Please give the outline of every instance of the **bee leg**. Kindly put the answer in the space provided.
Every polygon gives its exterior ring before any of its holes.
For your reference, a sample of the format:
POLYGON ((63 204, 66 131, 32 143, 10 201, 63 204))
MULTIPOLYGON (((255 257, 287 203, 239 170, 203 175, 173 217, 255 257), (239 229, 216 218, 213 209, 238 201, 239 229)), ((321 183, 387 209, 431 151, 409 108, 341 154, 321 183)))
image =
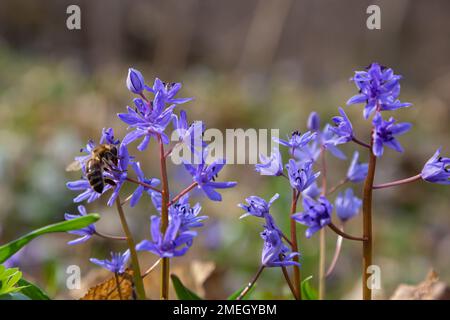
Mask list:
POLYGON ((114 187, 115 185, 116 187, 116 184, 112 179, 106 178, 104 179, 105 183, 106 183, 114 187))

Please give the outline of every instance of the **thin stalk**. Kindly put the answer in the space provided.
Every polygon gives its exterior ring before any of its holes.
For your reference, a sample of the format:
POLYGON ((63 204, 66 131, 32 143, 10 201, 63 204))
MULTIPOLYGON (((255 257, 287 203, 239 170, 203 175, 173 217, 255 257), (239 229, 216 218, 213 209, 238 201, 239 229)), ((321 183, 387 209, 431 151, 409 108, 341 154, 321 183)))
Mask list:
POLYGON ((107 234, 102 233, 96 230, 94 233, 96 235, 102 238, 110 240, 119 240, 123 241, 127 240, 127 238, 122 236, 115 236, 107 234))
POLYGON ((146 183, 136 180, 132 178, 127 177, 126 180, 133 183, 138 184, 144 187, 152 190, 159 193, 162 193, 162 191, 146 183))
POLYGON ((242 300, 249 291, 251 289, 258 279, 265 267, 264 266, 260 266, 257 272, 253 278, 248 284, 245 288, 240 294, 237 299, 238 300, 242 300))
MULTIPOLYGON (((326 277, 329 277, 334 270, 335 267, 337 263, 338 258, 339 258, 342 246, 343 238, 342 236, 338 236, 336 242, 335 252, 333 256, 332 261, 326 273, 326 277)), ((341 229, 343 232, 343 227, 341 229)))
POLYGON ((183 196, 189 192, 193 189, 199 185, 197 184, 199 183, 195 182, 193 183, 183 190, 176 196, 170 201, 169 201, 168 205, 169 207, 175 203, 183 196))
MULTIPOLYGON (((162 193, 161 216, 161 231, 164 235, 168 226, 169 218, 168 214, 169 198, 169 190, 167 174, 166 161, 163 142, 161 136, 158 136, 159 140, 160 152, 160 166, 162 185, 162 193)), ((161 300, 167 300, 169 297, 170 258, 162 258, 161 278, 161 282, 160 295, 161 300)))
POLYGON ((144 274, 143 273, 142 278, 145 278, 147 276, 158 266, 162 259, 161 258, 157 260, 150 268, 146 270, 144 274))
MULTIPOLYGON (((296 227, 296 221, 293 219, 291 217, 296 211, 297 203, 300 196, 300 192, 298 192, 293 188, 290 219, 290 233, 291 239, 290 241, 292 252, 298 252, 297 232, 296 227)), ((300 286, 301 284, 301 277, 300 270, 299 266, 295 265, 293 267, 294 281, 294 285, 297 295, 298 299, 300 300, 302 299, 300 286)), ((295 256, 293 259, 294 261, 299 262, 299 257, 295 256)))
MULTIPOLYGON (((323 300, 325 296, 325 292, 326 288, 325 284, 326 252, 326 233, 325 228, 321 228, 319 232, 319 268, 318 272, 319 276, 319 300, 323 300)), ((321 195, 323 196, 327 194, 327 171, 326 158, 325 147, 321 147, 321 153, 322 181, 322 190, 321 195)))
MULTIPOLYGON (((368 269, 372 264, 373 241, 372 236, 372 195, 376 166, 376 157, 373 153, 372 148, 370 148, 370 152, 368 172, 364 185, 363 192, 363 237, 366 238, 363 244, 362 278, 363 300, 372 300, 372 291, 368 284, 369 276, 368 269)), ((373 138, 370 145, 373 146, 373 138)))
POLYGON ((379 189, 391 187, 400 185, 405 184, 411 183, 422 179, 422 178, 421 174, 417 174, 417 175, 407 178, 390 182, 377 185, 373 185, 373 189, 379 189))
POLYGON ((118 293, 120 301, 121 300, 123 300, 122 293, 121 294, 120 284, 119 277, 117 273, 118 272, 113 273, 115 274, 115 277, 117 288, 118 293))
POLYGON ((349 180, 348 178, 343 178, 345 179, 340 180, 338 184, 329 189, 326 194, 327 196, 330 195, 336 191, 341 187, 346 184, 349 180))
POLYGON ((295 300, 299 300, 299 298, 296 291, 294 286, 290 279, 289 275, 287 271, 286 267, 283 266, 282 268, 281 266, 282 272, 287 283, 295 299, 295 300))
POLYGON ((368 239, 365 237, 358 237, 350 235, 344 232, 335 225, 332 223, 328 224, 328 226, 338 235, 350 240, 361 241, 365 241, 368 239))
POLYGON ((360 140, 355 137, 354 138, 353 136, 352 141, 364 147, 371 149, 371 145, 368 144, 360 140))
POLYGON ((121 205, 120 197, 118 196, 116 199, 116 204, 123 230, 126 236, 127 244, 130 251, 131 261, 134 274, 133 275, 137 293, 138 299, 142 300, 146 300, 144 287, 142 279, 140 276, 141 275, 139 263, 137 253, 135 247, 135 243, 129 228, 123 209, 121 205))

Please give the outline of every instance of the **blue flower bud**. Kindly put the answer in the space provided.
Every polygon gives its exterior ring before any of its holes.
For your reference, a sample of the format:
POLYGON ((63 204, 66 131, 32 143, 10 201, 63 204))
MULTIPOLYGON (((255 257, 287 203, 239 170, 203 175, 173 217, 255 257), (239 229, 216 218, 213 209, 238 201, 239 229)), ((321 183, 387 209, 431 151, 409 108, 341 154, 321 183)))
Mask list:
POLYGON ((308 130, 315 131, 321 130, 320 129, 320 118, 317 112, 311 112, 308 118, 307 125, 308 130))
POLYGON ((132 92, 136 94, 141 94, 145 87, 143 75, 138 70, 131 68, 129 68, 128 74, 126 82, 127 88, 132 92))

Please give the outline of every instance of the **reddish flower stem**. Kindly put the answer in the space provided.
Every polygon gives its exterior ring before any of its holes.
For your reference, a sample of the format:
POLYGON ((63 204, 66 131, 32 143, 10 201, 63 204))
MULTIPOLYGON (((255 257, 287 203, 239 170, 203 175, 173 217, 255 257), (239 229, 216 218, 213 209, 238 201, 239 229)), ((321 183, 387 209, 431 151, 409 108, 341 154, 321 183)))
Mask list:
MULTIPOLYGON (((168 227, 169 217, 168 218, 169 195, 169 190, 167 174, 166 161, 163 142, 160 134, 158 137, 160 149, 160 166, 162 187, 161 220, 161 233, 164 235, 168 227)), ((160 295, 161 300, 169 300, 169 282, 170 262, 169 258, 162 258, 161 278, 161 282, 160 295)))
POLYGON ((127 177, 126 180, 133 183, 138 184, 144 187, 152 190, 159 193, 162 193, 162 191, 150 185, 140 181, 136 180, 132 178, 127 177))
POLYGON ((352 141, 364 147, 371 149, 371 146, 368 144, 360 140, 355 137, 352 137, 352 141))
MULTIPOLYGON (((292 194, 292 199, 290 216, 290 233, 291 239, 290 241, 292 252, 298 252, 297 232, 296 229, 296 221, 293 219, 291 217, 296 211, 297 203, 300 196, 300 192, 297 192, 294 188, 292 194)), ((300 268, 296 265, 293 266, 294 280, 294 285, 296 292, 298 300, 302 300, 300 284, 301 286, 301 279, 300 268)), ((295 256, 293 259, 294 261, 299 262, 299 257, 295 256)))
POLYGON ((376 166, 376 157, 372 150, 373 140, 372 138, 371 143, 369 161, 368 173, 365 181, 363 191, 363 237, 366 239, 363 242, 362 281, 363 300, 372 300, 372 289, 367 285, 370 275, 367 271, 372 264, 373 241, 372 238, 372 195, 376 166))
POLYGON ((411 183, 422 179, 422 178, 421 174, 417 174, 417 175, 407 178, 390 182, 377 185, 373 185, 372 189, 381 189, 396 186, 400 185, 405 184, 411 183))
POLYGON ((169 201, 168 205, 169 207, 175 203, 183 196, 189 192, 193 189, 199 185, 197 184, 199 183, 195 182, 193 183, 183 190, 176 196, 171 200, 169 201))

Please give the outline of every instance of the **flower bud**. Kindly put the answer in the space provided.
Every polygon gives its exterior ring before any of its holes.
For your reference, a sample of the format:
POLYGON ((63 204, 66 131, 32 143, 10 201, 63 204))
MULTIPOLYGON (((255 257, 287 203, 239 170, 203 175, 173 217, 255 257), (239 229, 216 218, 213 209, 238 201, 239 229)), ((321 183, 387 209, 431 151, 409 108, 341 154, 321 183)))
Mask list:
POLYGON ((307 124, 307 126, 308 130, 315 131, 321 130, 320 129, 320 118, 317 112, 311 112, 308 119, 307 124))
POLYGON ((127 88, 132 92, 136 94, 141 94, 145 87, 143 75, 138 70, 131 68, 129 68, 128 74, 126 82, 127 88))

